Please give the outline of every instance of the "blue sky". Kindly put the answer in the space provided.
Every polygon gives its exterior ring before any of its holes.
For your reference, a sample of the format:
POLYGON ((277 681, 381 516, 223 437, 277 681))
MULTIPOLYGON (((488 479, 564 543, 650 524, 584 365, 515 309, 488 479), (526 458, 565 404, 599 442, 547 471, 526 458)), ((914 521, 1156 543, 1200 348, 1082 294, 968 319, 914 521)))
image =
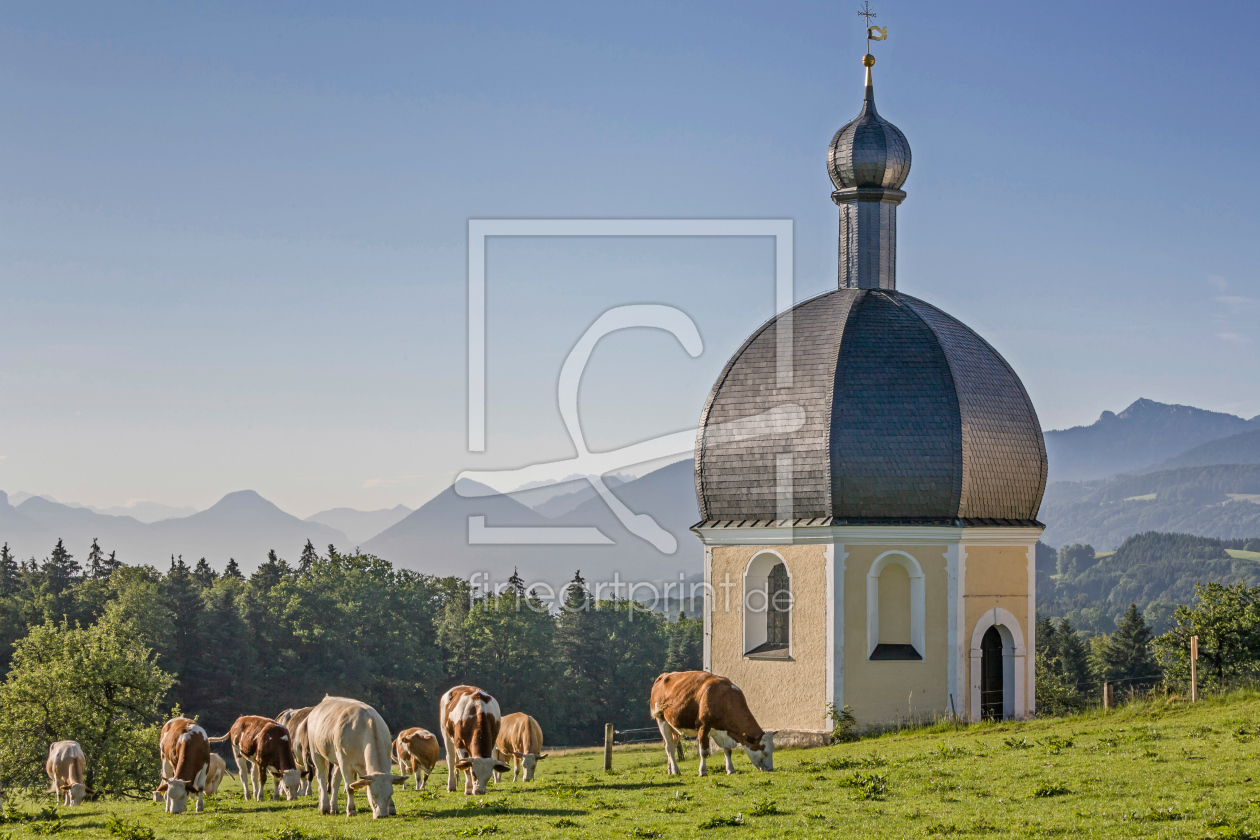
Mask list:
MULTIPOLYGON (((862 30, 855 3, 634 4, 5 4, 0 36, 0 487, 104 506, 139 498, 205 507, 227 492, 250 487, 300 516, 333 506, 417 505, 448 485, 455 470, 505 468, 574 454, 556 408, 556 375, 573 341, 610 305, 667 302, 692 315, 706 346, 693 360, 666 334, 638 330, 602 342, 582 382, 581 413, 591 448, 614 448, 692 426, 722 362, 772 310, 773 250, 770 239, 495 239, 488 248, 488 445, 485 454, 466 453, 466 228, 468 218, 786 218, 794 220, 797 298, 835 285, 836 215, 825 170, 826 143, 860 107, 862 30)), ((875 5, 890 38, 875 48, 879 110, 907 133, 915 158, 899 217, 899 286, 964 320, 997 347, 1020 373, 1047 429, 1083 423, 1141 397, 1259 415, 1260 211, 1256 211, 1260 9, 1255 3, 949 3, 893 1, 875 5)))

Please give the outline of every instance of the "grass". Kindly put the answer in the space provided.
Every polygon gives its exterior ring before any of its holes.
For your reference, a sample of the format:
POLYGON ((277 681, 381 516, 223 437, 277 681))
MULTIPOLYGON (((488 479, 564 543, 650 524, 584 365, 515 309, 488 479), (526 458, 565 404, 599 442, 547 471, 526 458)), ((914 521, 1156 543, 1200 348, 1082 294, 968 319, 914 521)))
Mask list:
POLYGON ((1226 553, 1231 557, 1235 559, 1246 559, 1260 562, 1260 552, 1232 549, 1226 549, 1226 553))
POLYGON ((777 751, 775 773, 757 773, 737 754, 735 776, 696 777, 696 759, 685 760, 681 779, 665 776, 663 747, 643 746, 617 749, 612 774, 603 774, 600 750, 554 754, 539 766, 536 782, 493 785, 485 798, 446 793, 441 766, 430 780, 437 793, 396 790, 397 819, 374 821, 361 794, 356 818, 319 816, 310 797, 296 802, 243 802, 238 784, 229 779, 204 814, 165 815, 159 803, 109 801, 53 810, 50 797, 23 798, 7 791, 16 819, 5 819, 0 831, 15 840, 29 840, 55 832, 59 840, 373 840, 502 836, 572 840, 779 838, 1033 837, 1092 838, 1260 838, 1260 692, 1240 692, 1191 706, 1182 700, 1139 702, 1109 713, 1097 710, 1072 718, 954 728, 946 723, 820 749, 777 751))

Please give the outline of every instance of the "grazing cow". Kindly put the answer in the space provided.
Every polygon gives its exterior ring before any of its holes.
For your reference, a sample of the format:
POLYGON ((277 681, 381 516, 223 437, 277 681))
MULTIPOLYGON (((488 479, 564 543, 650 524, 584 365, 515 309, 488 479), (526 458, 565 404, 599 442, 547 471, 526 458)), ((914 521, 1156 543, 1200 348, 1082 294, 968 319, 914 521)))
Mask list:
POLYGON ((336 814, 337 808, 334 769, 339 771, 344 781, 347 801, 346 814, 350 816, 356 813, 353 792, 365 788, 374 818, 382 818, 397 814, 392 799, 393 785, 406 781, 404 777, 392 775, 391 768, 391 737, 387 726, 377 711, 361 701, 345 698, 326 696, 320 704, 313 708, 301 725, 306 731, 304 748, 313 764, 319 789, 319 807, 322 814, 336 814))
POLYGON ((293 756, 301 775, 296 795, 301 796, 310 795, 311 780, 314 773, 313 767, 306 762, 304 745, 305 729, 301 725, 314 707, 306 707, 298 709, 288 709, 280 713, 276 718, 277 722, 289 729, 291 735, 293 756))
POLYGON ((465 795, 484 795, 487 783, 495 771, 502 772, 510 769, 508 765, 493 756, 500 727, 501 717, 498 703, 491 695, 476 687, 461 685, 448 690, 442 697, 440 703, 440 717, 448 769, 448 792, 456 791, 456 775, 459 770, 465 773, 465 795))
POLYGON ((414 774, 415 789, 420 790, 425 786, 427 780, 438 760, 440 751, 437 739, 432 733, 422 728, 414 727, 402 731, 395 740, 394 746, 398 764, 403 775, 414 774))
POLYGON ((56 742, 50 745, 46 766, 46 771, 51 783, 50 792, 57 796, 59 804, 75 807, 83 803, 87 790, 84 782, 85 768, 85 756, 77 741, 65 740, 56 742))
MULTIPOLYGON (((546 754, 542 753, 543 735, 540 725, 528 714, 518 712, 504 716, 501 721, 500 732, 496 742, 496 757, 504 760, 511 759, 513 772, 512 781, 516 783, 519 769, 524 782, 533 781, 537 761, 545 758, 546 754)), ((501 774, 497 769, 494 775, 496 783, 501 780, 501 774)))
POLYGON ((162 763, 162 783, 155 792, 155 801, 165 800, 167 813, 175 814, 184 812, 189 793, 197 794, 196 812, 204 811, 203 793, 209 766, 210 747, 205 731, 193 721, 183 716, 168 721, 161 730, 160 747, 162 763))
POLYGON ((651 692, 650 707, 652 716, 657 722, 666 745, 668 773, 679 776, 680 772, 674 753, 676 741, 682 735, 697 737, 700 754, 699 776, 706 776, 710 737, 725 754, 725 769, 728 774, 733 773, 732 750, 737 746, 743 749, 757 770, 773 771, 773 732, 763 732, 749 709, 742 691, 727 678, 701 671, 663 673, 655 681, 651 692))
POLYGON ((246 800, 251 798, 250 781, 254 782, 253 798, 261 802, 264 798, 264 787, 268 771, 276 780, 275 799, 279 798, 282 781, 286 799, 292 800, 296 797, 300 776, 294 758, 288 729, 267 717, 248 715, 239 717, 225 735, 209 739, 211 743, 230 741, 246 800))
POLYGON ((209 758, 209 762, 204 791, 206 796, 215 796, 225 774, 237 778, 226 769, 226 763, 222 756, 212 752, 209 758))

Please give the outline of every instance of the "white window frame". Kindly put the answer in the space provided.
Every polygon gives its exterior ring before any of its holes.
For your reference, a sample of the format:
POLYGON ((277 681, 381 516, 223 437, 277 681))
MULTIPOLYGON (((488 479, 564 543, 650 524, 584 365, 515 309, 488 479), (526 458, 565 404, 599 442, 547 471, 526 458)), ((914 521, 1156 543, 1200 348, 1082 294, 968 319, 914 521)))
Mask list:
POLYGON ((793 619, 795 599, 795 587, 790 565, 780 553, 771 549, 763 549, 756 552, 746 565, 742 580, 743 645, 743 656, 747 658, 750 651, 767 641, 767 611, 769 606, 768 573, 778 562, 783 564, 789 578, 788 633, 789 637, 788 658, 792 657, 794 641, 793 619), (760 560, 769 560, 774 558, 765 568, 765 574, 758 573, 757 579, 761 588, 749 588, 749 579, 754 565, 760 560), (757 609, 749 603, 749 595, 760 592, 762 601, 761 608, 757 609))
POLYGON ((910 581, 911 644, 922 659, 926 661, 925 630, 926 595, 924 574, 918 561, 911 555, 901 551, 894 550, 881 553, 872 564, 867 576, 867 614, 868 660, 879 643, 879 578, 884 569, 891 564, 901 565, 908 573, 910 581))

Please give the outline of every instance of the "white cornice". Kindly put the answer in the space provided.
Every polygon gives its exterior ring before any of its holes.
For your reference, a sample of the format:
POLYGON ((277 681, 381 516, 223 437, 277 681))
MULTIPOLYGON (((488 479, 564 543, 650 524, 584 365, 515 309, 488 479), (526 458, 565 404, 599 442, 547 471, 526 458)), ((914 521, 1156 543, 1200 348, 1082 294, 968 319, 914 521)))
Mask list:
POLYGON ((974 545, 1033 545, 1040 537, 1043 529, 1036 527, 984 527, 904 526, 827 526, 805 527, 769 526, 753 527, 730 527, 718 529, 699 528, 694 531, 706 546, 824 544, 901 545, 935 545, 961 542, 974 545))

